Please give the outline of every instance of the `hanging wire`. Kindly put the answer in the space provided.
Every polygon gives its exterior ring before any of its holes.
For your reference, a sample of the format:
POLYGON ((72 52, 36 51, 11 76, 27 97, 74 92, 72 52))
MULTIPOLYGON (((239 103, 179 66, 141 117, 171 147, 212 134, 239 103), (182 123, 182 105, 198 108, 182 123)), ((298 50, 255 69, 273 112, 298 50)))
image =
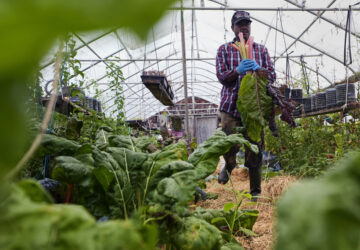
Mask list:
MULTIPOLYGON (((141 88, 141 95, 140 110, 140 116, 142 119, 142 113, 141 113, 143 109, 144 97, 144 88, 141 88)), ((147 39, 145 42, 144 55, 143 68, 142 70, 144 75, 145 64, 146 62, 146 57, 147 43, 147 39)))
MULTIPOLYGON (((292 84, 290 85, 293 85, 292 81, 292 77, 290 67, 290 62, 289 55, 293 53, 295 51, 288 52, 288 48, 286 42, 284 28, 282 20, 282 16, 279 10, 277 13, 277 15, 279 15, 280 24, 282 32, 284 45, 285 46, 286 56, 286 84, 291 81, 292 84)), ((276 51, 275 52, 276 54, 276 51)))
MULTIPOLYGON (((271 28, 273 27, 269 26, 265 39, 264 44, 265 47, 266 45, 266 44, 270 34, 270 31, 273 29, 271 28)), ((277 13, 276 14, 273 18, 271 22, 271 25, 273 25, 274 18, 276 17, 277 13)))
POLYGON ((225 44, 227 42, 227 38, 226 34, 228 31, 227 27, 226 26, 226 22, 225 13, 227 6, 227 0, 225 0, 224 5, 223 16, 224 32, 224 40, 225 44))
POLYGON ((155 41, 154 29, 152 27, 152 32, 153 40, 155 51, 155 56, 157 64, 158 71, 160 72, 159 63, 157 53, 157 49, 155 41))
POLYGON ((286 45, 285 33, 283 24, 282 20, 282 16, 280 12, 278 12, 279 14, 279 18, 282 32, 283 40, 286 51, 288 50, 287 43, 286 45))
POLYGON ((291 53, 287 53, 286 58, 286 82, 287 86, 293 86, 292 77, 290 69, 290 62, 289 55, 293 53, 294 51, 289 52, 291 53))
POLYGON ((274 55, 274 60, 273 58, 274 64, 274 68, 275 66, 275 64, 276 60, 275 62, 276 57, 277 45, 277 35, 278 31, 277 33, 278 27, 278 19, 279 9, 277 10, 276 19, 276 24, 275 39, 275 45, 274 52, 275 50, 274 55))
POLYGON ((344 50, 344 62, 343 62, 345 66, 352 64, 352 60, 351 41, 351 27, 352 11, 352 7, 360 4, 360 2, 357 3, 352 5, 349 5, 349 8, 347 14, 345 30, 344 50))
POLYGON ((308 95, 309 93, 310 86, 308 76, 305 65, 306 64, 304 60, 303 55, 301 55, 300 60, 302 68, 302 70, 304 78, 305 86, 307 93, 308 95))
MULTIPOLYGON (((358 34, 357 29, 356 31, 356 26, 354 20, 354 18, 351 18, 352 24, 353 24, 353 28, 355 33, 358 34)), ((359 42, 356 42, 357 51, 360 51, 359 44, 359 42)), ((356 77, 357 81, 360 81, 359 76, 358 74, 355 74, 355 79, 356 77)), ((360 2, 357 3, 352 6, 359 5, 360 3, 360 2)), ((358 87, 358 93, 360 89, 358 87)))
POLYGON ((348 87, 349 83, 348 72, 348 67, 345 66, 346 76, 346 92, 345 99, 345 103, 342 107, 344 111, 345 110, 347 106, 348 100, 348 87))
POLYGON ((320 89, 319 73, 319 68, 317 60, 316 61, 316 70, 317 84, 318 86, 317 91, 321 90, 320 89))
POLYGON ((346 25, 345 29, 345 33, 344 50, 344 62, 343 62, 345 66, 352 64, 352 60, 351 45, 351 24, 350 26, 351 18, 352 9, 351 11, 351 5, 349 5, 349 9, 347 13, 346 25), (348 63, 347 56, 349 56, 349 61, 348 63))

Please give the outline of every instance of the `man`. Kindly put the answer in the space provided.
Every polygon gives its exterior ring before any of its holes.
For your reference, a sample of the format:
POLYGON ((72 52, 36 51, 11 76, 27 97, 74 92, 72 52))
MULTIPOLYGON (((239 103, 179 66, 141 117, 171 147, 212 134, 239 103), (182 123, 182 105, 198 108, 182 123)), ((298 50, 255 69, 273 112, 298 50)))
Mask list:
MULTIPOLYGON (((267 49, 263 46, 254 42, 253 47, 253 60, 248 59, 242 60, 240 52, 231 46, 232 42, 239 41, 239 33, 242 32, 245 40, 249 39, 251 31, 251 24, 250 13, 243 11, 236 11, 232 17, 232 27, 235 37, 233 41, 220 46, 217 53, 216 62, 217 77, 222 85, 220 106, 222 130, 228 135, 233 133, 233 128, 237 126, 242 126, 240 115, 236 107, 236 101, 238 97, 238 93, 240 84, 247 71, 258 71, 258 73, 268 78, 271 83, 275 81, 276 75, 267 49)), ((264 149, 264 137, 262 131, 261 142, 257 144, 259 148, 259 154, 254 153, 245 146, 245 166, 249 168, 250 186, 250 192, 253 197, 260 195, 261 191, 261 178, 262 152, 264 149)), ((220 173, 218 179, 219 183, 224 184, 228 182, 230 174, 236 165, 236 155, 239 150, 239 146, 234 146, 224 156, 226 164, 220 173)), ((249 139, 245 132, 244 134, 245 138, 249 139)))

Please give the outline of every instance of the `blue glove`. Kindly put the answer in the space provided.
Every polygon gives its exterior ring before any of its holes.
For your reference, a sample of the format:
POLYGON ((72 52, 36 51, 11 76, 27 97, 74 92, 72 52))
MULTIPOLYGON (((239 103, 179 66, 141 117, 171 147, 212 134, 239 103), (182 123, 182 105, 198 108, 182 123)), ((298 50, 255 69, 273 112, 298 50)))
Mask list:
POLYGON ((261 68, 254 59, 253 61, 253 65, 252 70, 255 71, 261 68))
POLYGON ((249 59, 245 59, 243 60, 242 60, 236 69, 236 72, 239 74, 243 74, 247 72, 245 71, 249 71, 252 70, 254 65, 254 61, 249 59))

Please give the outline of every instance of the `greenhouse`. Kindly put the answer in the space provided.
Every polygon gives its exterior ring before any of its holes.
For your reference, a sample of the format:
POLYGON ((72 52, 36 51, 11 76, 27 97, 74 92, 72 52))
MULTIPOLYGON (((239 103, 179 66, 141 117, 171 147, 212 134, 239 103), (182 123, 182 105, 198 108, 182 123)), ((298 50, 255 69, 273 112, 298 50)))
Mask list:
POLYGON ((0 182, 0 249, 274 249, 278 250, 289 249, 360 249, 360 87, 360 2, 351 0, 272 0, 246 1, 224 0, 111 0, 103 2, 91 0, 15 1, 5 0, 0 5, 0 23, 2 28, 0 74, 3 90, 0 94, 1 131, 0 182))

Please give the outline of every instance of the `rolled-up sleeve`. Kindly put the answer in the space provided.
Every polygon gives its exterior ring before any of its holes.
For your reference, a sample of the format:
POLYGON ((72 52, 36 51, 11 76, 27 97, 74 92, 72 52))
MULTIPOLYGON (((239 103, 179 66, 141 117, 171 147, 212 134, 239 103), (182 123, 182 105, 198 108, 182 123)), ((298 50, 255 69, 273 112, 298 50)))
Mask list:
POLYGON ((217 52, 216 61, 216 74, 219 81, 224 85, 228 85, 229 83, 225 81, 225 80, 230 73, 232 73, 233 69, 229 67, 229 66, 226 61, 227 55, 225 45, 221 45, 223 46, 220 46, 217 52))
POLYGON ((264 53, 261 55, 263 56, 262 60, 263 64, 262 67, 268 70, 269 74, 269 82, 273 83, 274 82, 276 81, 276 75, 274 66, 272 61, 271 60, 270 56, 266 47, 264 47, 264 53))

